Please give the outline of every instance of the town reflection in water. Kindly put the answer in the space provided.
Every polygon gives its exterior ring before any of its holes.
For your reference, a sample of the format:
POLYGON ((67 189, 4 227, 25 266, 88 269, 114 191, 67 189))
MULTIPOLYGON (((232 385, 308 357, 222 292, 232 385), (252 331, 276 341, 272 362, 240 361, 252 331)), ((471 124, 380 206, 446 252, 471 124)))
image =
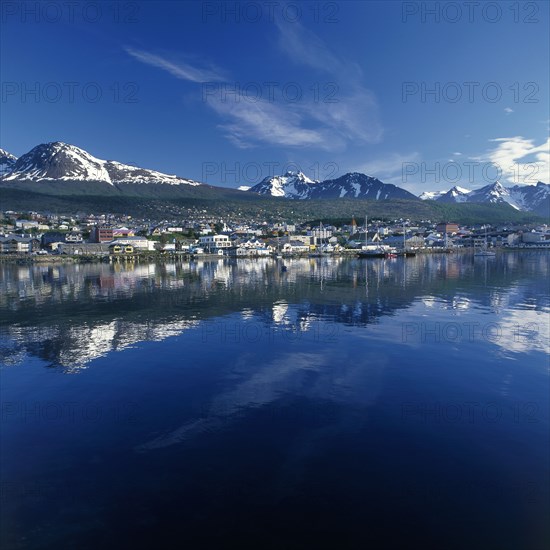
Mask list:
MULTIPOLYGON (((250 340, 275 330, 326 338, 344 326, 364 327, 378 323, 380 319, 409 309, 412 316, 420 304, 424 312, 454 311, 454 315, 472 313, 481 308, 494 313, 510 337, 501 338, 501 345, 513 349, 520 347, 523 340, 510 336, 528 324, 536 325, 539 338, 528 343, 535 345, 547 336, 541 316, 548 311, 548 299, 544 289, 548 278, 548 255, 544 252, 505 253, 494 259, 473 258, 471 254, 443 254, 391 260, 375 259, 312 258, 281 260, 264 259, 214 260, 157 264, 119 264, 1 265, 0 323, 2 340, 1 359, 8 365, 20 365, 28 355, 37 357, 70 373, 86 367, 95 359, 115 350, 122 350, 144 341, 158 341, 198 327, 207 338, 250 340), (230 323, 241 323, 239 327, 228 330, 230 323)), ((403 329, 402 325, 395 328, 391 337, 403 340, 403 329)))

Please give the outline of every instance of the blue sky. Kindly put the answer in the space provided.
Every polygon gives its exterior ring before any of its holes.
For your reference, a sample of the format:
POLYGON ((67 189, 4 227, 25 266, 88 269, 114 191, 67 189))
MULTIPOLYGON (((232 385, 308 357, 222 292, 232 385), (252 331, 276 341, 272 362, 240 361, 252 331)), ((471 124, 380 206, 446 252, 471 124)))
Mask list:
POLYGON ((548 182, 549 74, 549 2, 458 3, 454 2, 242 2, 86 2, 73 4, 53 1, 36 10, 37 3, 2 3, 1 64, 2 88, 0 146, 18 156, 39 143, 58 140, 74 144, 101 158, 112 159, 223 186, 251 185, 268 175, 296 168, 319 180, 358 170, 416 192, 447 189, 454 184, 475 189, 499 178, 504 184, 548 182))

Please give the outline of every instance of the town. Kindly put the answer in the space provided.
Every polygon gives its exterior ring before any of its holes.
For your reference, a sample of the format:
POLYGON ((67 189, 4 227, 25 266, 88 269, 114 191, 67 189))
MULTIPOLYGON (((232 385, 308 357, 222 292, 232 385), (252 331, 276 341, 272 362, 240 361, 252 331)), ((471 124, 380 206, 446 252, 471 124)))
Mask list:
POLYGON ((338 225, 320 221, 299 224, 279 222, 241 221, 210 216, 205 214, 187 218, 166 220, 160 223, 127 215, 99 214, 63 215, 51 213, 4 211, 0 220, 0 252, 2 259, 21 259, 41 261, 52 259, 96 260, 110 258, 212 255, 236 257, 285 256, 344 254, 375 255, 379 252, 411 253, 442 252, 480 247, 521 249, 550 248, 550 227, 546 224, 487 224, 461 225, 451 222, 424 220, 417 223, 410 220, 398 219, 391 222, 358 217, 338 225))

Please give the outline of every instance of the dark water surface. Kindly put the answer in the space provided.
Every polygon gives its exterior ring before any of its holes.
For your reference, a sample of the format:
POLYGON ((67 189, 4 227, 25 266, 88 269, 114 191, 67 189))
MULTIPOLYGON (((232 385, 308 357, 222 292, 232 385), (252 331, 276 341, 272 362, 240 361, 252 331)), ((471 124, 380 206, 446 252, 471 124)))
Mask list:
POLYGON ((548 252, 509 252, 490 260, 466 255, 442 255, 393 260, 306 259, 286 261, 286 273, 275 260, 224 260, 186 264, 112 266, 103 264, 50 266, 0 265, 1 515, 1 549, 191 548, 328 548, 547 549, 550 543, 549 268, 548 252))

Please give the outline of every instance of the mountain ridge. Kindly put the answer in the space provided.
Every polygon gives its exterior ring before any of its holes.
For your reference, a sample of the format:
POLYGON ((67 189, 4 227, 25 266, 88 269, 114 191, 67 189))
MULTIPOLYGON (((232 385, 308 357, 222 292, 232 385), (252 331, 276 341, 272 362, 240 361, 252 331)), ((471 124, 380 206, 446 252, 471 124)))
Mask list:
POLYGON ((431 201, 447 204, 470 203, 495 204, 507 204, 516 210, 531 212, 550 218, 550 185, 539 181, 536 185, 517 185, 507 188, 497 181, 475 190, 466 189, 455 185, 447 191, 423 192, 419 197, 396 185, 385 183, 376 177, 354 172, 347 173, 337 178, 320 181, 308 178, 304 173, 289 171, 282 175, 268 176, 254 186, 240 185, 238 189, 225 188, 118 162, 113 160, 103 160, 74 145, 57 141, 37 145, 19 158, 0 148, 0 185, 52 195, 80 195, 133 196, 159 198, 223 199, 228 196, 233 199, 252 200, 257 196, 296 200, 352 199, 378 201, 390 200, 431 201))

